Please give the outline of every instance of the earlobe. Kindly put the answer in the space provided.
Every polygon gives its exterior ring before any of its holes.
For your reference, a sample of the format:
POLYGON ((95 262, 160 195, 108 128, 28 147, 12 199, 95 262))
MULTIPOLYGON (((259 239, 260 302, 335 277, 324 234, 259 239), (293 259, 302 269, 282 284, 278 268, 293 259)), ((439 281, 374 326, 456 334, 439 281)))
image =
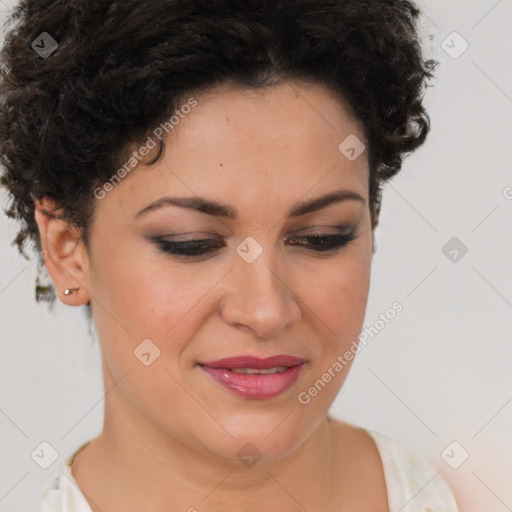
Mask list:
POLYGON ((61 301, 68 305, 80 305, 87 304, 90 300, 88 280, 88 267, 87 252, 81 237, 81 231, 77 228, 61 218, 54 202, 48 199, 35 202, 35 219, 38 226, 41 242, 41 248, 46 267, 56 289, 56 293, 61 301))

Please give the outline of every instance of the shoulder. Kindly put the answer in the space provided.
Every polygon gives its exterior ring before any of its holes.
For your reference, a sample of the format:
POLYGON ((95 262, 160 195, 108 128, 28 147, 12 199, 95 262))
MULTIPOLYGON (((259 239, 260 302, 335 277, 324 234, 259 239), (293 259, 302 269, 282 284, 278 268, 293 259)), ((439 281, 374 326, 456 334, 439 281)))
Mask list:
POLYGON ((92 512, 90 507, 75 480, 71 471, 71 464, 75 455, 85 447, 89 441, 80 446, 76 451, 67 458, 61 471, 55 474, 49 484, 44 490, 42 496, 41 512, 92 512))
POLYGON ((374 441, 380 455, 388 492, 388 499, 391 512, 399 511, 404 512, 458 512, 459 510, 452 492, 448 485, 438 472, 428 461, 397 441, 381 433, 369 430, 364 430, 374 441))

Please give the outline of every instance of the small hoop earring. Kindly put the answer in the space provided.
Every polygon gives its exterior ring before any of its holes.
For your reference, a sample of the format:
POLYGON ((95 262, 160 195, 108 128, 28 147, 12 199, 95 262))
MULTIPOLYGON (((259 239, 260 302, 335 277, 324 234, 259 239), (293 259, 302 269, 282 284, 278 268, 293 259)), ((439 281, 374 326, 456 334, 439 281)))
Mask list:
POLYGON ((80 290, 79 289, 79 287, 72 287, 74 288, 69 288, 64 291, 64 295, 70 295, 76 291, 80 290))

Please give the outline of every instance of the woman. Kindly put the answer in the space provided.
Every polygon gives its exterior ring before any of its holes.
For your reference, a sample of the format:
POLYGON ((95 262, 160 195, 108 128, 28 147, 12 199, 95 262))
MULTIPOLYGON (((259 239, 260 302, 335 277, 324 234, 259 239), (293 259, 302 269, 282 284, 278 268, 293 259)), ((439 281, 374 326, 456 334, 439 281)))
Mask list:
POLYGON ((369 289, 374 233, 379 218, 381 185, 400 170, 403 156, 423 144, 430 126, 422 102, 423 88, 435 65, 422 57, 415 26, 419 12, 411 2, 396 0, 209 1, 203 0, 145 2, 140 0, 75 2, 23 0, 15 12, 16 30, 8 34, 2 55, 1 161, 5 169, 3 180, 12 197, 10 215, 20 220, 19 248, 32 239, 39 249, 54 286, 37 286, 38 299, 52 301, 54 289, 62 303, 85 307, 93 319, 100 343, 106 396, 103 432, 74 451, 43 494, 42 512, 172 511, 260 510, 456 512, 457 506, 448 486, 427 463, 387 437, 332 418, 328 412, 347 375, 351 360, 339 361, 361 333, 369 289), (311 391, 320 378, 326 385, 318 392, 311 391))

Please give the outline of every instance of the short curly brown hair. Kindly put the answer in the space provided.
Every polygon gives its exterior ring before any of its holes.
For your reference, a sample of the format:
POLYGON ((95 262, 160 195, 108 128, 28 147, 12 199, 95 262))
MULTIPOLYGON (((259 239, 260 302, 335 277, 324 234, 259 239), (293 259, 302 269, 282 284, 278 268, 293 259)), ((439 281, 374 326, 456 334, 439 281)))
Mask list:
MULTIPOLYGON (((23 255, 25 242, 32 240, 40 254, 41 247, 34 215, 34 200, 46 197, 58 203, 64 219, 82 229, 82 237, 86 245, 95 205, 94 189, 107 181, 122 163, 128 150, 145 138, 155 126, 169 118, 185 95, 226 83, 249 88, 265 87, 289 78, 324 83, 346 100, 362 124, 368 142, 370 202, 373 227, 377 226, 382 184, 399 172, 404 157, 423 143, 429 130, 429 119, 422 103, 424 88, 437 63, 423 57, 417 29, 419 9, 408 0, 195 0, 22 0, 7 21, 16 25, 8 31, 0 56, 0 162, 5 170, 0 181, 11 193, 7 215, 21 221, 21 228, 14 242, 23 255), (54 52, 44 58, 31 46, 46 31, 59 45, 54 52)), ((36 299, 54 301, 52 286, 36 288, 36 299)))

